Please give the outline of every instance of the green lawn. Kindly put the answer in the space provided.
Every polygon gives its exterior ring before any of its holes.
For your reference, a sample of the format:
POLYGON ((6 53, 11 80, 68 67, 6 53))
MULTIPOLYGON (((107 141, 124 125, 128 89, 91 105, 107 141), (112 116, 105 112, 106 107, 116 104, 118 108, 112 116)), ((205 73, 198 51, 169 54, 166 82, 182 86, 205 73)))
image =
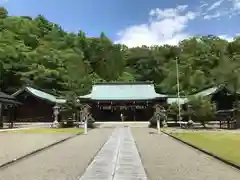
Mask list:
POLYGON ((240 165, 240 133, 222 132, 199 132, 175 133, 175 132, 170 134, 174 135, 174 136, 192 144, 216 155, 220 157, 238 165, 240 165))
POLYGON ((84 132, 84 129, 82 128, 32 128, 30 129, 15 130, 9 131, 5 131, 8 133, 20 133, 37 134, 76 134, 84 132))

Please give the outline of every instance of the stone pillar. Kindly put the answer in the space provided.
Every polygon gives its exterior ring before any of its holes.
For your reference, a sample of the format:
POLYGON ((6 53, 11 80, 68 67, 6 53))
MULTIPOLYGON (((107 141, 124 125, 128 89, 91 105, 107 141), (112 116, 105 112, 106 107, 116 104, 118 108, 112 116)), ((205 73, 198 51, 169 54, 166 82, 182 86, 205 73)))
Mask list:
POLYGON ((88 131, 87 132, 88 126, 88 122, 89 114, 89 110, 90 106, 88 105, 84 105, 83 108, 82 112, 82 116, 84 121, 84 134, 87 135, 88 131))
POLYGON ((84 123, 83 122, 84 117, 83 116, 83 110, 82 107, 79 113, 80 113, 80 124, 84 123))
POLYGON ((3 128, 3 118, 2 114, 3 110, 3 105, 4 104, 0 103, 0 128, 3 128))

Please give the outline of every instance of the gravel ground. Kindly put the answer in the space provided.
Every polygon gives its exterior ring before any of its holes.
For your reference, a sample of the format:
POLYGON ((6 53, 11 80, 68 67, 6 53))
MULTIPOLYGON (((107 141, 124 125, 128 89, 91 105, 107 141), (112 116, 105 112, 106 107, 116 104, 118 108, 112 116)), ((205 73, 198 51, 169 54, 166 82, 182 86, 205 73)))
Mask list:
MULTIPOLYGON (((14 122, 14 128, 18 128, 33 127, 48 127, 53 123, 47 123, 49 122, 44 123, 36 122, 33 123, 29 122, 22 123, 14 122)), ((8 129, 9 128, 9 124, 11 123, 4 123, 4 127, 8 129)))
POLYGON ((144 166, 149 180, 240 180, 240 171, 229 166, 217 160, 181 143, 163 134, 153 134, 150 132, 156 132, 155 130, 147 128, 132 128, 132 134, 135 140, 144 166))
POLYGON ((89 131, 88 135, 81 135, 57 145, 35 155, 14 164, 6 168, 0 170, 0 180, 56 180, 77 180, 84 172, 90 162, 100 148, 106 141, 113 129, 109 128, 102 128, 89 131))
POLYGON ((57 134, 52 135, 40 134, 34 134, 14 133, 0 133, 0 140, 1 144, 0 151, 0 165, 1 165, 16 158, 18 158, 27 154, 33 151, 41 148, 48 145, 66 138, 73 135, 65 134, 57 134))

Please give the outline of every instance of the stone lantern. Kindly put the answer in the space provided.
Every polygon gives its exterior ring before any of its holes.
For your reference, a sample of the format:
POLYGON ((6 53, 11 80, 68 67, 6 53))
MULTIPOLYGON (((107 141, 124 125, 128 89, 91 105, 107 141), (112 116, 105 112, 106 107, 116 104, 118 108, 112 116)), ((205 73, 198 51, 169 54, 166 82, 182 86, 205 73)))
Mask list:
POLYGON ((163 119, 162 123, 163 127, 167 127, 167 122, 166 121, 167 119, 166 112, 165 108, 161 108, 163 109, 161 110, 163 119))
POLYGON ((53 112, 54 118, 53 127, 57 128, 58 126, 59 128, 58 116, 60 112, 60 107, 56 104, 53 108, 53 112))

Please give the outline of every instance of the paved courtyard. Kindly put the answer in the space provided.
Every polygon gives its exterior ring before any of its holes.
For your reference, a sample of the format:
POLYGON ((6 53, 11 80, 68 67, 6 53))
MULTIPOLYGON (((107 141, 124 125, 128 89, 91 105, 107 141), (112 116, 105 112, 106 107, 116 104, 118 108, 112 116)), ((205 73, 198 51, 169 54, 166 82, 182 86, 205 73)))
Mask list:
POLYGON ((145 127, 126 127, 122 126, 117 128, 105 127, 89 131, 88 135, 81 135, 57 145, 35 155, 11 165, 8 167, 0 170, 0 180, 30 180, 34 179, 43 180, 53 180, 51 179, 65 180, 154 180, 239 180, 240 175, 239 171, 187 146, 182 144, 163 134, 156 134, 156 131, 145 127))

